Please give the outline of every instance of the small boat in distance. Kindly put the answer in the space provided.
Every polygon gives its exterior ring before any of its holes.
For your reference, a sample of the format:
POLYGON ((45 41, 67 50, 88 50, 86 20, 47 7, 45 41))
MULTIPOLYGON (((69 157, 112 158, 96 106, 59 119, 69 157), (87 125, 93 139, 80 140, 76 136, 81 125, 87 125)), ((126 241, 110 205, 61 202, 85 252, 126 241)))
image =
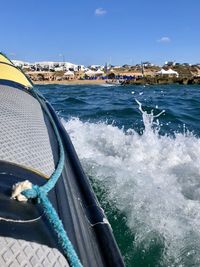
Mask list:
POLYGON ((124 81, 123 80, 113 79, 111 80, 106 80, 106 84, 115 85, 122 85, 124 81))

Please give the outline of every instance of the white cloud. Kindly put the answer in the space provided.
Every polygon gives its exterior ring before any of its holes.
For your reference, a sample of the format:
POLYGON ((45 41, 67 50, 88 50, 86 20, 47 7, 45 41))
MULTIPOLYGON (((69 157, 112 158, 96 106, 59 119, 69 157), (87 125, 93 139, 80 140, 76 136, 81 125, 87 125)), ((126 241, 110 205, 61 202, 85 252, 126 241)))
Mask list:
POLYGON ((159 38, 161 39, 156 40, 161 43, 167 43, 171 42, 171 39, 169 37, 165 36, 163 37, 159 38))
POLYGON ((95 15, 100 16, 104 15, 108 12, 104 9, 102 8, 97 8, 95 11, 95 15))

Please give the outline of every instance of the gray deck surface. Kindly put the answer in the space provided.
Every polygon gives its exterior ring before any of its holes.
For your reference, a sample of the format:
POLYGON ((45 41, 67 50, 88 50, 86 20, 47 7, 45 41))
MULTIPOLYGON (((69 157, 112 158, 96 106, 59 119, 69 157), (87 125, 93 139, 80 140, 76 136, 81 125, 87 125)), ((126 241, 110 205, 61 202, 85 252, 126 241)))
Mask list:
POLYGON ((44 120, 43 113, 39 102, 27 93, 17 89, 4 85, 0 85, 0 112, 1 116, 0 123, 0 160, 13 163, 41 173, 49 177, 53 172, 55 167, 54 165, 54 161, 48 133, 44 120))
POLYGON ((69 266, 65 258, 58 250, 54 248, 50 248, 44 245, 39 244, 22 240, 17 240, 12 238, 4 237, 0 237, 0 266, 3 267, 69 267, 69 266))

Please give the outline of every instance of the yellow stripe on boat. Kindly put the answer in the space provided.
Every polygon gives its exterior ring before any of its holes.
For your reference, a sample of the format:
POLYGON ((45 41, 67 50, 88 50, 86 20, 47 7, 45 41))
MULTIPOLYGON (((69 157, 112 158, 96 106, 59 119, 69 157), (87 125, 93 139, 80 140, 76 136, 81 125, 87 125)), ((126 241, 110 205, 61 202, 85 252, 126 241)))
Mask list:
POLYGON ((1 53, 0 54, 0 62, 6 63, 12 65, 13 65, 12 61, 9 60, 6 56, 1 53))
MULTIPOLYGON (((28 78, 26 76, 23 72, 13 65, 11 65, 11 62, 7 63, 6 62, 4 63, 0 62, 0 80, 6 80, 18 83, 26 87, 32 87, 32 85, 28 78)), ((6 59, 5 56, 4 59, 6 59)))

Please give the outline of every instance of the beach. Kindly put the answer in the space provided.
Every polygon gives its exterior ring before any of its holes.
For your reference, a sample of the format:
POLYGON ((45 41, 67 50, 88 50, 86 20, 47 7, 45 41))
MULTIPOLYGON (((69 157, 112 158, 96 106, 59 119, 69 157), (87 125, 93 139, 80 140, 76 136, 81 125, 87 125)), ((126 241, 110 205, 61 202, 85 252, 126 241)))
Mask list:
POLYGON ((105 84, 107 79, 110 81, 113 80, 118 80, 123 81, 123 84, 142 85, 151 84, 149 85, 168 84, 200 84, 200 65, 193 65, 181 64, 174 65, 170 62, 169 64, 161 67, 155 66, 143 66, 142 70, 140 66, 126 66, 110 69, 109 72, 98 70, 95 71, 91 69, 85 72, 83 71, 47 71, 45 65, 43 68, 41 65, 41 71, 24 71, 35 84, 52 84, 75 85, 80 85, 105 84))
POLYGON ((34 81, 33 83, 37 85, 42 85, 55 84, 72 85, 90 85, 101 84, 105 84, 106 82, 106 80, 100 80, 102 79, 94 80, 84 80, 75 79, 71 80, 67 80, 55 81, 57 80, 51 81, 47 80, 43 81, 34 81))

